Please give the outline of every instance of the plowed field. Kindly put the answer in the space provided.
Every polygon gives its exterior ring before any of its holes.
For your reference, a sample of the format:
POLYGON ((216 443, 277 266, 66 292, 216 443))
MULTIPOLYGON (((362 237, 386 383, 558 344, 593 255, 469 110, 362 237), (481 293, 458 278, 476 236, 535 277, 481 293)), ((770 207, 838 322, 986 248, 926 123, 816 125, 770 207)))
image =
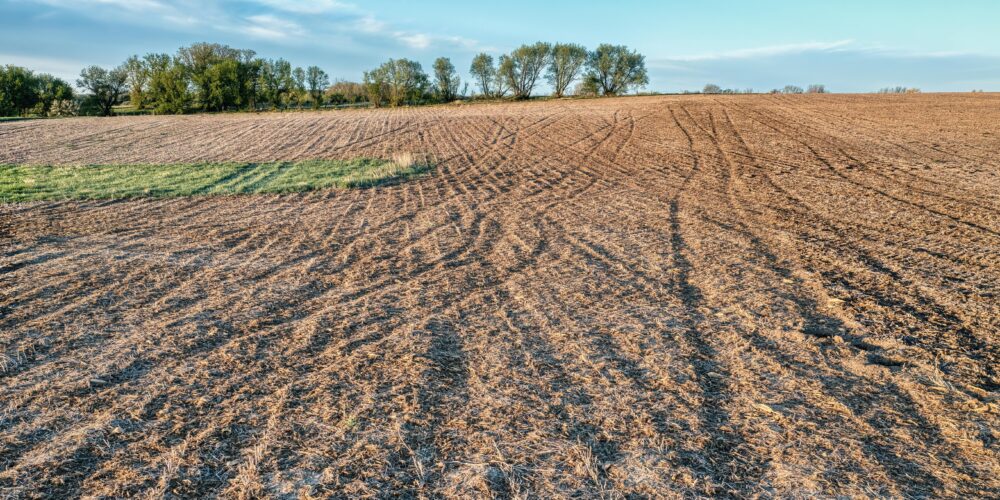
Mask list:
POLYGON ((1000 496, 1000 95, 986 95, 653 97, 336 112, 35 120, 0 124, 0 163, 168 163, 378 157, 409 151, 433 158, 434 173, 396 186, 292 194, 0 205, 0 496, 226 495, 231 496, 774 496, 1000 496))

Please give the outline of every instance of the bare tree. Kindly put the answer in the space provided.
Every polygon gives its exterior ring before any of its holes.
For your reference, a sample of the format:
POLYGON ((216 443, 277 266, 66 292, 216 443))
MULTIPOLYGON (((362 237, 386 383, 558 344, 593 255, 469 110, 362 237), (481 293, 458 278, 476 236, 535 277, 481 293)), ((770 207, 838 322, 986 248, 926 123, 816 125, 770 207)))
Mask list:
POLYGON ((555 97, 562 97, 571 84, 579 75, 581 70, 587 59, 587 50, 582 45, 557 43, 553 46, 551 61, 548 69, 547 78, 553 88, 555 97))
POLYGON ((627 47, 622 45, 601 44, 597 49, 589 54, 587 63, 588 77, 594 80, 601 91, 605 95, 619 95, 627 92, 631 89, 641 87, 649 83, 644 56, 635 51, 629 51, 627 47))
POLYGON ((813 84, 808 86, 806 93, 815 94, 823 94, 827 93, 825 85, 819 84, 813 84))
POLYGON ((800 87, 793 85, 786 85, 782 91, 782 93, 789 94, 801 94, 805 91, 800 87))
POLYGON ((550 44, 543 42, 538 42, 531 45, 523 45, 512 52, 506 60, 502 60, 499 72, 512 91, 515 98, 524 99, 530 97, 539 77, 549 62, 552 48, 550 44))
POLYGON ((126 69, 122 66, 109 70, 96 66, 91 66, 82 70, 80 76, 76 83, 80 87, 90 92, 91 97, 98 106, 103 116, 112 116, 113 106, 118 103, 123 94, 127 92, 127 83, 128 75, 126 69))

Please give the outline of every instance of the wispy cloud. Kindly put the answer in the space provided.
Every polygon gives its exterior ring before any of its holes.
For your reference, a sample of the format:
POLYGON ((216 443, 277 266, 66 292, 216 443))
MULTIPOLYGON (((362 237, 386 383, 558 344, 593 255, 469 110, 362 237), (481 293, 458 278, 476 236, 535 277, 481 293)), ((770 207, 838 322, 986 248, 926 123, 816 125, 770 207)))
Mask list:
POLYGON ((304 14, 317 14, 333 12, 357 12, 359 9, 356 5, 335 0, 256 0, 256 3, 283 11, 304 14))
POLYGON ((741 59, 762 58, 793 54, 799 54, 809 52, 829 52, 846 49, 855 43, 850 39, 830 42, 818 42, 814 41, 806 42, 737 49, 712 53, 685 55, 663 58, 666 60, 688 62, 730 59, 741 59))
POLYGON ((254 37, 275 40, 281 40, 290 37, 306 35, 306 31, 297 23, 268 14, 261 14, 247 17, 246 20, 248 24, 243 30, 248 34, 254 37))
POLYGON ((208 39, 215 32, 229 36, 240 35, 284 45, 301 44, 336 39, 348 45, 398 46, 415 51, 423 51, 439 47, 473 50, 479 46, 478 42, 464 37, 425 32, 392 25, 364 8, 342 0, 253 0, 244 16, 234 15, 228 0, 26 0, 63 10, 67 10, 98 20, 106 20, 114 16, 117 23, 173 29, 188 33, 197 33, 208 39))

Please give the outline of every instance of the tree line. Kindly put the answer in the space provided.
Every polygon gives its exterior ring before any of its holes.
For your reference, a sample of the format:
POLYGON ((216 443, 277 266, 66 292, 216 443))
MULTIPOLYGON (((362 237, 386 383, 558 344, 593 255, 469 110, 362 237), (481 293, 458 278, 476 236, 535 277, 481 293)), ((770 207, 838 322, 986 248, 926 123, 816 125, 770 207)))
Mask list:
POLYGON ((259 58, 254 51, 216 43, 197 43, 180 48, 175 54, 159 53, 132 56, 115 68, 84 67, 75 83, 84 93, 75 96, 72 85, 55 77, 10 65, 0 69, 0 115, 113 114, 116 106, 127 101, 134 110, 168 115, 198 111, 265 110, 367 103, 378 107, 447 102, 460 98, 523 99, 531 97, 543 79, 550 84, 556 97, 567 95, 620 95, 649 84, 644 55, 620 45, 603 44, 591 52, 579 44, 539 42, 522 46, 495 59, 487 53, 477 54, 468 70, 477 89, 470 93, 451 61, 443 56, 435 60, 429 76, 418 61, 393 58, 363 74, 361 82, 339 81, 331 83, 329 75, 318 66, 294 67, 286 60, 259 58))
MULTIPOLYGON (((486 53, 480 53, 473 58, 469 72, 478 90, 476 97, 494 99, 512 98, 526 99, 532 96, 543 77, 552 86, 554 97, 564 97, 574 82, 579 82, 573 93, 577 95, 620 95, 649 84, 644 56, 621 45, 602 44, 593 52, 578 44, 537 42, 523 45, 496 59, 486 53)), ((363 84, 369 102, 376 106, 394 106, 439 101, 446 102, 457 98, 461 80, 453 64, 446 58, 438 58, 433 65, 433 79, 423 71, 420 63, 406 59, 391 59, 378 67, 363 74, 363 84)), ((462 94, 467 95, 468 87, 467 83, 462 94)))
POLYGON ((73 88, 64 80, 45 73, 36 73, 25 68, 10 65, 0 67, 0 116, 55 116, 72 113, 74 94, 73 88))

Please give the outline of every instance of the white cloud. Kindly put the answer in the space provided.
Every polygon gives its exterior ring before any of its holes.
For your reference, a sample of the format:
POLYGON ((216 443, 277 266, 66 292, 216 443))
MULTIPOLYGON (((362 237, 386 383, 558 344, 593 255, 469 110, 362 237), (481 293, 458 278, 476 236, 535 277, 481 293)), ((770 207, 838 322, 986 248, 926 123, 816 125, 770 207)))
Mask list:
POLYGON ((73 12, 79 15, 106 22, 113 18, 116 24, 161 28, 209 39, 215 35, 224 34, 229 41, 234 34, 281 44, 321 43, 337 40, 342 50, 352 50, 359 53, 379 47, 400 46, 417 52, 441 46, 469 51, 480 50, 478 41, 457 36, 432 34, 401 26, 394 26, 381 19, 373 12, 344 0, 252 0, 254 9, 241 15, 233 15, 232 0, 26 0, 73 12))
POLYGON ((354 12, 358 10, 355 5, 334 0, 256 0, 257 3, 283 11, 304 14, 316 14, 340 11, 354 12))
POLYGON ((386 30, 387 25, 370 14, 366 14, 355 21, 354 26, 356 30, 366 33, 380 33, 386 30))
POLYGON ((428 48, 432 44, 432 39, 428 34, 417 33, 409 34, 401 32, 397 32, 393 36, 401 42, 412 48, 420 50, 428 48))
POLYGON ((247 17, 246 20, 250 23, 243 31, 255 37, 276 40, 287 38, 290 36, 302 36, 307 32, 297 23, 268 14, 262 14, 247 17))
POLYGON ((841 40, 832 42, 810 42, 767 46, 751 48, 738 49, 713 53, 668 57, 663 59, 670 61, 677 61, 688 62, 730 59, 743 59, 760 58, 791 54, 796 54, 808 52, 829 52, 846 49, 854 44, 854 40, 841 40))

